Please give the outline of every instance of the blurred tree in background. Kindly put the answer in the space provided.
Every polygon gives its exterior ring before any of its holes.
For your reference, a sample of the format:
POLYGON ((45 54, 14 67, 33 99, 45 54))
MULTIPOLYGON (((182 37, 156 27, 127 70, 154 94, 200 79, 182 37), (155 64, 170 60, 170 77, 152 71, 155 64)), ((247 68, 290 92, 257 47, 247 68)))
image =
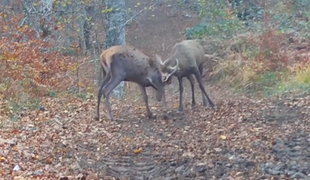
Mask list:
MULTIPOLYGON (((132 7, 126 7, 124 0, 4 0, 0 0, 0 93, 0 97, 20 102, 28 102, 29 96, 56 95, 62 92, 79 93, 92 92, 102 78, 100 70, 99 57, 102 50, 114 45, 125 43, 125 26, 132 22, 139 24, 134 18, 144 11, 154 11, 154 2, 158 8, 182 5, 190 5, 192 11, 199 16, 200 23, 185 30, 183 39, 204 38, 209 42, 206 48, 209 53, 216 53, 218 57, 217 66, 213 67, 212 72, 215 81, 220 80, 228 84, 252 90, 272 86, 282 90, 287 89, 287 82, 294 84, 294 87, 301 86, 306 88, 310 80, 308 61, 310 22, 310 1, 306 0, 205 0, 194 1, 174 0, 150 0, 147 7, 145 1, 137 2, 128 1, 132 7), (143 6, 142 10, 134 9, 143 6)), ((123 95, 124 84, 122 83, 113 94, 120 99, 123 95)))

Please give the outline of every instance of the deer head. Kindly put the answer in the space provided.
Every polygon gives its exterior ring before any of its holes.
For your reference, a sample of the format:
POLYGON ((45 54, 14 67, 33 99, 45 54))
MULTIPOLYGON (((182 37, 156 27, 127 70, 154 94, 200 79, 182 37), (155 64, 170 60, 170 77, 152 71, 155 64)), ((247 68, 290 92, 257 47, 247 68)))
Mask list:
POLYGON ((170 61, 169 59, 164 62, 162 60, 160 56, 158 55, 156 55, 156 60, 160 73, 162 82, 170 84, 171 78, 172 75, 176 72, 177 72, 179 66, 179 62, 177 58, 175 59, 176 63, 176 65, 174 66, 167 65, 168 63, 166 62, 170 61))

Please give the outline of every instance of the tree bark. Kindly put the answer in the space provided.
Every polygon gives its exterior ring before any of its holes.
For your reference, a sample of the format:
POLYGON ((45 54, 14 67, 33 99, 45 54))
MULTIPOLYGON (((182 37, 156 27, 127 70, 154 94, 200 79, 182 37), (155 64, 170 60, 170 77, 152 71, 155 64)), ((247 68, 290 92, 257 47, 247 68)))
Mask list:
POLYGON ((86 45, 84 33, 84 24, 86 20, 86 13, 84 5, 80 2, 82 1, 75 1, 76 5, 76 6, 78 9, 78 15, 79 33, 80 38, 79 39, 80 48, 81 48, 83 56, 85 55, 86 51, 86 45))
MULTIPOLYGON (((106 21, 105 25, 106 31, 106 49, 112 46, 117 45, 121 45, 125 44, 125 1, 123 0, 105 0, 106 9, 112 9, 112 11, 106 13, 106 21)), ((113 96, 119 99, 122 99, 123 95, 124 87, 124 82, 121 82, 112 92, 113 96)))

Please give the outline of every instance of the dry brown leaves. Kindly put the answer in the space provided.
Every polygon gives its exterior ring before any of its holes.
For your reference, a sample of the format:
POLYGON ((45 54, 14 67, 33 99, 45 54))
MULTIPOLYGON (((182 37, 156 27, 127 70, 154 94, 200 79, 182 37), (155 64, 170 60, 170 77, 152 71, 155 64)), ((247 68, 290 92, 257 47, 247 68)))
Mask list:
MULTIPOLYGON (((289 134, 293 131, 302 129, 306 132, 310 132, 309 127, 304 125, 309 121, 309 110, 310 98, 306 97, 294 99, 290 98, 280 99, 264 99, 260 100, 227 94, 219 89, 212 88, 211 93, 219 107, 218 111, 213 111, 208 107, 197 106, 195 110, 190 110, 190 96, 186 93, 185 98, 186 105, 185 115, 178 114, 174 108, 170 106, 169 120, 161 119, 159 104, 152 103, 152 111, 157 114, 156 119, 150 120, 144 117, 145 109, 141 100, 135 102, 111 101, 113 105, 113 115, 120 120, 108 121, 102 112, 101 123, 93 120, 96 100, 61 99, 45 98, 42 105, 45 109, 24 112, 17 122, 9 121, 7 115, 0 113, 0 117, 5 126, 1 127, 0 144, 0 175, 5 179, 106 179, 113 179, 120 177, 126 179, 126 175, 116 174, 112 167, 100 162, 104 159, 116 162, 118 157, 129 157, 135 159, 149 155, 159 164, 166 161, 177 161, 181 159, 188 158, 200 164, 206 164, 211 169, 215 166, 214 162, 222 159, 228 151, 234 152, 242 151, 241 156, 256 164, 265 161, 273 161, 273 157, 268 153, 268 149, 262 149, 262 147, 269 147, 275 139, 289 134), (285 117, 280 114, 273 114, 273 117, 280 117, 277 121, 271 121, 267 118, 271 112, 276 112, 275 102, 279 102, 282 106, 289 108, 303 108, 298 113, 304 113, 303 117, 296 114, 295 123, 287 123, 285 117), (254 146, 253 143, 264 144, 260 146, 254 146)), ((168 96, 169 104, 171 106, 177 103, 178 93, 168 96)), ((230 171, 230 178, 247 177, 240 171, 230 171)), ((248 169, 252 177, 257 177, 261 174, 258 170, 248 169)), ((228 157, 233 162, 234 156, 228 157)))

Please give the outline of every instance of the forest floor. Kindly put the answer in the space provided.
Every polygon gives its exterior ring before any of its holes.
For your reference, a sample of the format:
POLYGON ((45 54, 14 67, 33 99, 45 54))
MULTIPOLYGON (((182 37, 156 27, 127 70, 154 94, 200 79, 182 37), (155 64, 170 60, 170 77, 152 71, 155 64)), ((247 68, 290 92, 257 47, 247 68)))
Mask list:
MULTIPOLYGON (((174 81, 166 90, 169 109, 168 119, 162 118, 161 103, 154 101, 154 97, 150 94, 152 112, 157 115, 155 119, 149 119, 144 116, 145 108, 141 95, 137 91, 137 87, 133 85, 126 89, 124 99, 120 101, 111 99, 115 121, 110 121, 105 118, 103 102, 101 106, 101 121, 93 120, 96 104, 96 96, 85 99, 80 99, 72 97, 58 98, 47 97, 42 99, 39 109, 31 110, 26 108, 18 113, 16 118, 10 117, 11 113, 3 110, 8 108, 1 99, 0 104, 0 179, 14 179, 18 180, 31 179, 87 179, 158 180, 231 179, 310 179, 310 95, 301 96, 293 93, 277 97, 264 98, 256 96, 250 97, 234 93, 218 84, 206 85, 207 90, 218 107, 217 111, 201 106, 200 88, 196 87, 197 108, 191 109, 190 89, 186 81, 184 100, 185 108, 184 115, 177 112, 179 94, 177 89, 177 85, 174 81)), ((189 9, 166 4, 160 5, 153 11, 138 16, 127 28, 128 43, 133 45, 151 54, 158 53, 167 56, 173 44, 185 38, 181 32, 200 21, 189 9)), ((149 6, 143 1, 140 7, 149 6)), ((136 1, 131 1, 133 6, 136 1)))
MULTIPOLYGON (((46 98, 39 109, 32 111, 26 110, 19 113, 20 119, 16 122, 12 121, 2 124, 0 143, 0 171, 1 179, 26 179, 32 179, 36 177, 40 179, 72 179, 78 175, 94 179, 98 178, 103 179, 212 179, 306 179, 310 177, 310 125, 310 96, 296 96, 292 94, 287 96, 257 99, 233 94, 221 87, 213 86, 208 88, 210 95, 219 108, 216 112, 209 107, 203 107, 200 102, 193 111, 190 105, 190 88, 185 89, 185 113, 181 114, 177 112, 178 92, 175 87, 169 87, 167 91, 170 92, 168 96, 169 111, 168 120, 162 117, 160 102, 155 102, 151 95, 152 113, 157 114, 155 119, 144 118, 145 108, 140 95, 133 96, 126 92, 126 97, 121 101, 111 99, 115 121, 110 121, 106 119, 103 108, 101 108, 101 121, 93 120, 96 103, 96 98, 91 98, 87 100, 46 98)), ((1 114, 1 120, 9 118, 5 114, 1 114)), ((201 99, 199 92, 196 99, 201 99)))

